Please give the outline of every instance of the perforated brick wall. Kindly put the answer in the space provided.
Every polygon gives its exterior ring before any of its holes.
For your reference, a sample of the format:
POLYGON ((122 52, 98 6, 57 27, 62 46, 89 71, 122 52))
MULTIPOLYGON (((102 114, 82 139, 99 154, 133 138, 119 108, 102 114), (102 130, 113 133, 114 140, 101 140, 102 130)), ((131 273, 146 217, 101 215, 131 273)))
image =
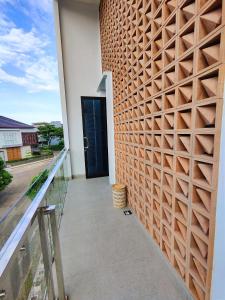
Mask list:
POLYGON ((211 271, 212 265, 217 182, 221 118, 223 98, 225 45, 225 0, 187 0, 183 1, 175 0, 101 0, 100 13, 102 59, 103 70, 111 70, 113 74, 114 112, 116 152, 116 167, 117 181, 127 185, 129 203, 164 254, 180 275, 196 299, 210 299, 211 271))

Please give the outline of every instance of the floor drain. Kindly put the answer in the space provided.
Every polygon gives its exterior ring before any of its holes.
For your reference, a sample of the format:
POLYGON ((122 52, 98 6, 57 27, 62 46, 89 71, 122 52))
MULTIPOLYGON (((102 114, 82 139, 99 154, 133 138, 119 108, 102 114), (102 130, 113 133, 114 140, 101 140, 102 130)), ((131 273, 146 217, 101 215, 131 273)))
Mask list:
POLYGON ((123 211, 124 213, 124 215, 131 215, 132 214, 131 210, 127 210, 123 211))

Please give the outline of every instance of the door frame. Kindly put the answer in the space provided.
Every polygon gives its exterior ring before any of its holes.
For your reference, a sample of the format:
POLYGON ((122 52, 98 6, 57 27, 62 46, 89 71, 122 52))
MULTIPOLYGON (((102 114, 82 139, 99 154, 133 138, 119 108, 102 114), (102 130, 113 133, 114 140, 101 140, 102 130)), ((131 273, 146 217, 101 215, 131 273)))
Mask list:
POLYGON ((111 185, 116 183, 116 168, 115 147, 115 139, 114 120, 114 116, 113 91, 113 87, 112 72, 110 71, 107 71, 103 72, 97 89, 97 93, 101 95, 106 97, 107 118, 108 144, 108 150, 109 158, 108 156, 109 164, 109 182, 111 185))
MULTIPOLYGON (((108 161, 108 174, 109 172, 109 156, 108 145, 109 147, 108 138, 108 126, 107 117, 108 119, 107 110, 107 98, 103 96, 81 96, 81 107, 82 123, 83 142, 83 152, 84 150, 84 130, 83 113, 83 102, 82 100, 101 100, 105 101, 106 109, 106 114, 107 132, 107 143, 108 161)), ((86 161, 85 152, 84 155, 85 171, 85 175, 87 179, 102 177, 103 177, 102 175, 98 175, 94 177, 90 177, 86 174, 88 174, 88 171, 86 161)), ((107 175, 106 176, 107 178, 107 175)))

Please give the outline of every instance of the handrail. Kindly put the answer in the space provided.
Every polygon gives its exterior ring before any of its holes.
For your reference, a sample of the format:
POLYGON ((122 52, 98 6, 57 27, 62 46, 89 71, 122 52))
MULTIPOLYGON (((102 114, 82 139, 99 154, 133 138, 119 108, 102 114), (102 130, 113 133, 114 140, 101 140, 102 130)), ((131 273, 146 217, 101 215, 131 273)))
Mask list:
MULTIPOLYGON (((25 197, 28 190, 26 189, 22 194, 16 201, 6 212, 0 219, 0 225, 4 222, 9 215, 15 208, 23 199, 25 197)), ((57 162, 58 157, 60 157, 65 150, 64 148, 58 155, 59 156, 54 157, 52 162, 46 166, 54 165, 53 164, 57 162)), ((35 184, 37 182, 39 178, 39 175, 36 180, 29 186, 29 189, 31 189, 35 184)))
POLYGON ((2 276, 6 269, 13 255, 19 247, 22 239, 28 230, 31 223, 34 218, 37 214, 39 208, 53 179, 63 163, 66 156, 69 150, 64 149, 60 154, 61 156, 50 173, 47 179, 27 209, 15 228, 6 242, 2 248, 0 252, 0 277, 2 276))

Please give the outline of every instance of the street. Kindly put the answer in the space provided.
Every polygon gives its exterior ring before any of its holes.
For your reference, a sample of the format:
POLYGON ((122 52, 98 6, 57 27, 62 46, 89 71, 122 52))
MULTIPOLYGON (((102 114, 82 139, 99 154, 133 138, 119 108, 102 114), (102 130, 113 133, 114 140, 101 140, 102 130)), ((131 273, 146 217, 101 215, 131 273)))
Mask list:
POLYGON ((6 169, 13 175, 13 179, 10 185, 4 190, 0 192, 0 219, 6 211, 16 202, 18 198, 22 196, 23 194, 27 189, 34 176, 39 174, 41 171, 45 169, 52 160, 52 158, 48 159, 46 159, 41 161, 30 163, 14 167, 8 168, 6 169))

